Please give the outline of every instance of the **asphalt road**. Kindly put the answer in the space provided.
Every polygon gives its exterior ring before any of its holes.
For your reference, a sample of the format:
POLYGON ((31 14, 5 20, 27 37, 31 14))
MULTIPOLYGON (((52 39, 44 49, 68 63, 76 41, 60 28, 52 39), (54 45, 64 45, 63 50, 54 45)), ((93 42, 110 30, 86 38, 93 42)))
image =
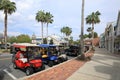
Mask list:
POLYGON ((0 80, 14 80, 9 76, 10 75, 5 72, 6 70, 10 70, 10 66, 12 65, 11 62, 11 56, 13 55, 7 54, 0 54, 0 80), (5 70, 5 71, 4 72, 4 70, 5 70))
MULTIPOLYGON (((20 78, 27 76, 26 75, 24 71, 19 69, 15 69, 14 70, 13 65, 11 61, 12 55, 10 54, 0 54, 0 80, 14 80, 20 78)), ((74 57, 70 57, 69 55, 68 59, 72 59, 74 57)), ((45 68, 46 66, 46 69, 49 68, 46 64, 45 68)))

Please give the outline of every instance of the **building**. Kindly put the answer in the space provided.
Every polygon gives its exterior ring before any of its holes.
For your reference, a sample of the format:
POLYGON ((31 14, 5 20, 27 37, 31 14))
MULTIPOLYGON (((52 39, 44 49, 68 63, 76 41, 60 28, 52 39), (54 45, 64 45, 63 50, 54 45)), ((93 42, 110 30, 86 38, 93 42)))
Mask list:
POLYGON ((92 38, 85 38, 84 41, 84 45, 92 45, 92 38))
POLYGON ((68 43, 68 41, 67 41, 63 38, 60 36, 53 34, 55 35, 52 35, 48 36, 48 42, 49 44, 51 39, 52 39, 54 44, 57 45, 67 45, 68 43))
POLYGON ((105 29, 105 32, 104 33, 100 35, 100 47, 106 46, 105 47, 106 49, 112 53, 120 53, 120 10, 118 13, 118 17, 116 22, 111 22, 107 23, 107 25, 105 29))
MULTIPOLYGON (((61 44, 65 45, 68 44, 68 41, 67 41, 63 38, 60 36, 53 34, 55 35, 51 35, 47 37, 47 41, 49 45, 51 39, 52 39, 54 44, 57 45, 63 45, 61 44)), ((34 33, 32 36, 32 43, 41 44, 42 44, 42 37, 36 37, 34 33)), ((44 38, 45 38, 45 37, 44 36, 44 38)))
POLYGON ((119 11, 117 20, 117 24, 115 28, 115 51, 116 53, 120 53, 120 11, 119 11))
POLYGON ((97 38, 93 38, 95 39, 89 38, 85 38, 84 41, 84 45, 92 45, 92 42, 94 46, 99 46, 99 37, 97 38))
POLYGON ((36 36, 33 32, 32 39, 32 43, 37 43, 36 40, 36 36))
POLYGON ((102 33, 100 36, 99 47, 101 48, 105 48, 105 33, 102 33))
POLYGON ((105 27, 105 48, 112 53, 114 53, 114 37, 115 39, 114 34, 114 30, 116 26, 116 22, 109 22, 107 25, 106 29, 105 27))

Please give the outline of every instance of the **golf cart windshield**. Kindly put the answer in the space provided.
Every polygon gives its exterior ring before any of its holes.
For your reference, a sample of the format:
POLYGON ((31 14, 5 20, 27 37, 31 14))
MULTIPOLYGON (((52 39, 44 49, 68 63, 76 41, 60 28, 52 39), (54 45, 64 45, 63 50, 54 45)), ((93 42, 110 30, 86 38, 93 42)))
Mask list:
POLYGON ((28 59, 30 60, 35 59, 40 56, 40 53, 39 55, 40 51, 38 47, 28 47, 27 52, 26 52, 28 55, 28 59))
POLYGON ((39 44, 39 47, 43 49, 42 51, 44 51, 42 52, 46 51, 45 54, 46 52, 48 56, 51 55, 56 55, 57 54, 56 47, 55 45, 45 44, 39 44))
POLYGON ((39 53, 39 46, 35 45, 36 44, 23 43, 19 43, 17 44, 13 44, 11 49, 11 53, 13 50, 15 54, 19 51, 22 52, 23 55, 27 58, 29 59, 27 60, 31 59, 29 60, 34 59, 35 59, 35 58, 39 53))

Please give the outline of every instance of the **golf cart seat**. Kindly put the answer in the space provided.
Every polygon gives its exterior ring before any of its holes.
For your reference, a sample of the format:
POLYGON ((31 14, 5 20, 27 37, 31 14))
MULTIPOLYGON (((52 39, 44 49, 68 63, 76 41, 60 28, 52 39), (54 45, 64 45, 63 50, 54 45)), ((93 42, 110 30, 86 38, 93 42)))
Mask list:
POLYGON ((41 58, 47 58, 49 56, 45 54, 41 56, 43 57, 41 58))
POLYGON ((24 63, 28 62, 27 59, 28 58, 22 58, 18 59, 20 60, 24 63))
POLYGON ((48 56, 47 51, 43 51, 42 54, 42 58, 47 58, 48 56))

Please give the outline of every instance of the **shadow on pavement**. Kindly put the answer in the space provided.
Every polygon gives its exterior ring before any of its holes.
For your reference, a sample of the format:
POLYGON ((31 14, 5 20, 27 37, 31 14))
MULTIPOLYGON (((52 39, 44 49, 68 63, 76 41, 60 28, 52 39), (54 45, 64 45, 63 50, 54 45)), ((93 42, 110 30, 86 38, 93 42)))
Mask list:
POLYGON ((1 70, 0 73, 0 80, 3 80, 4 79, 4 75, 7 74, 5 72, 1 70))
POLYGON ((112 67, 112 65, 105 64, 102 66, 103 65, 99 66, 95 66, 95 70, 98 72, 105 74, 108 76, 110 76, 110 80, 120 80, 120 75, 119 77, 120 73, 120 66, 118 66, 118 63, 120 65, 120 63, 116 62, 114 62, 112 67))
MULTIPOLYGON (((101 61, 96 59, 92 59, 92 61, 102 64, 108 66, 113 66, 109 64, 108 63, 104 62, 101 61)), ((100 60, 104 60, 106 59, 102 59, 100 60)))
POLYGON ((106 78, 106 80, 120 80, 120 58, 115 56, 113 56, 115 55, 108 52, 108 51, 104 49, 96 48, 97 49, 95 53, 97 53, 94 55, 96 56, 92 58, 92 61, 96 62, 96 66, 95 64, 94 69, 97 70, 95 71, 99 73, 98 76, 106 78))
POLYGON ((85 61, 81 58, 81 54, 79 57, 78 55, 75 59, 75 60, 80 61, 85 61))

